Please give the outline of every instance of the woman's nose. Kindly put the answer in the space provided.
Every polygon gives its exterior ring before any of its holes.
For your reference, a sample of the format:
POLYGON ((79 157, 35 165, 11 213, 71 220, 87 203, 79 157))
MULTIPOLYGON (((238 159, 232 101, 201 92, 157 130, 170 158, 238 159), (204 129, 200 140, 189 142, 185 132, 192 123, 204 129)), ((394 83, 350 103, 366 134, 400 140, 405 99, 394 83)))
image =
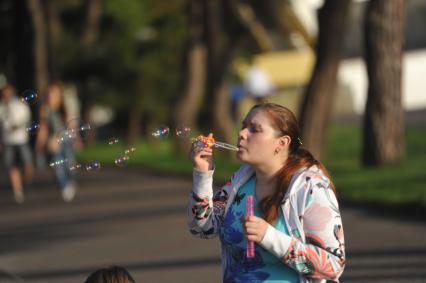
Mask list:
POLYGON ((241 139, 245 139, 246 135, 246 128, 244 128, 240 130, 239 133, 239 138, 241 139))

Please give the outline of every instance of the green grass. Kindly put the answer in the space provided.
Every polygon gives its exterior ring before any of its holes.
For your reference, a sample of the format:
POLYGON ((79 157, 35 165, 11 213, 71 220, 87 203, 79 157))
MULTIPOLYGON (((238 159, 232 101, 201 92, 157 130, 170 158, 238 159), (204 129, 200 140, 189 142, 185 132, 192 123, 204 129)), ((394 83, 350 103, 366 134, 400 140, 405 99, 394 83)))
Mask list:
POLYGON ((406 159, 398 164, 393 164, 378 168, 363 168, 361 165, 361 153, 362 147, 361 142, 362 134, 361 130, 355 127, 349 127, 335 126, 330 130, 329 143, 327 149, 327 157, 325 163, 335 181, 340 196, 347 200, 386 204, 389 205, 407 205, 411 204, 426 207, 426 148, 425 144, 426 136, 426 129, 407 129, 406 137, 407 147, 407 152, 406 159))
MULTIPOLYGON (((360 161, 361 151, 361 130, 356 127, 340 126, 333 126, 330 130, 327 149, 327 157, 324 162, 335 182, 340 200, 375 203, 389 205, 412 205, 426 207, 426 142, 426 129, 408 129, 406 138, 407 144, 407 153, 406 160, 400 163, 379 168, 363 168, 360 161)), ((176 155, 171 140, 159 140, 154 143, 148 143, 142 140, 135 146, 136 150, 130 157, 127 167, 142 167, 151 169, 190 175, 192 171, 192 164, 183 153, 180 157, 176 155)), ((103 165, 109 165, 114 166, 114 160, 123 154, 127 147, 121 143, 110 146, 105 142, 92 147, 87 147, 79 154, 78 158, 81 162, 98 161, 103 165)), ((219 182, 223 182, 231 176, 234 170, 238 169, 239 163, 233 158, 225 155, 218 149, 215 159, 216 169, 215 176, 219 182)))

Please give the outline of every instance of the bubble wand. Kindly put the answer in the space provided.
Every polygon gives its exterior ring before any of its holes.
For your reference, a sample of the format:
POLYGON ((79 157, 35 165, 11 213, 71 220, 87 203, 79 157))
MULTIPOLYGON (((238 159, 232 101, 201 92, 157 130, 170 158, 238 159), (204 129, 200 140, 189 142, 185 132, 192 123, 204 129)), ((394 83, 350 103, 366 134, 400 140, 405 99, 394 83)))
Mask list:
POLYGON ((201 135, 193 139, 195 143, 196 142, 199 142, 210 148, 214 147, 219 148, 221 148, 229 150, 237 151, 239 150, 238 147, 230 144, 215 141, 215 140, 212 135, 206 136, 208 137, 204 136, 201 135))
MULTIPOLYGON (((254 202, 253 195, 248 195, 246 201, 246 216, 253 216, 254 214, 254 202)), ((254 258, 255 256, 255 252, 254 241, 249 241, 248 239, 247 243, 246 254, 247 258, 254 258)))

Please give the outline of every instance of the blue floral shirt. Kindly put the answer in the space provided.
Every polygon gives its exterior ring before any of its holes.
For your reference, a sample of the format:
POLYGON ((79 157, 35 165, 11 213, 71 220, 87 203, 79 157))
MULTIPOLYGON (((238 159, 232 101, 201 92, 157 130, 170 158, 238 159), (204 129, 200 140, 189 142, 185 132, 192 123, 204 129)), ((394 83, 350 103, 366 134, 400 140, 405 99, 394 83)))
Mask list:
MULTIPOLYGON (((246 248, 247 242, 244 236, 241 220, 246 214, 246 199, 247 195, 254 195, 254 212, 255 216, 262 217, 263 214, 260 209, 255 194, 255 187, 256 179, 254 175, 241 187, 234 199, 227 213, 223 224, 220 228, 219 233, 222 244, 222 248, 227 249, 226 267, 224 271, 224 275, 223 282, 277 282, 288 283, 299 282, 299 278, 297 273, 286 265, 279 259, 260 246, 255 243, 255 258, 246 258, 246 248)), ((284 218, 280 210, 279 217, 273 226, 282 233, 289 235, 284 218)))

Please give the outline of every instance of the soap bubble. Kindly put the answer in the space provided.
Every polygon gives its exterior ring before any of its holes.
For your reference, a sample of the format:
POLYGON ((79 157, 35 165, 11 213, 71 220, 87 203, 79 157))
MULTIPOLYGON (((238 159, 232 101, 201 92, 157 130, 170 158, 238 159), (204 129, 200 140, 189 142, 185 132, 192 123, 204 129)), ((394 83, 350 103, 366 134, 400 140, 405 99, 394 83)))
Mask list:
POLYGON ((130 148, 125 150, 124 153, 126 155, 128 155, 136 151, 136 148, 132 147, 130 148))
POLYGON ((36 102, 38 94, 33 90, 28 89, 23 92, 22 95, 21 101, 30 105, 34 104, 36 102))
POLYGON ((115 160, 115 164, 120 167, 125 167, 123 166, 127 165, 127 161, 129 160, 129 157, 126 155, 120 157, 116 159, 115 160))
POLYGON ((37 122, 32 122, 30 126, 26 128, 26 131, 30 134, 35 134, 37 130, 38 130, 40 126, 37 122))
POLYGON ((191 131, 191 129, 189 127, 181 126, 176 129, 176 135, 181 138, 185 138, 188 137, 191 131))
POLYGON ((82 165, 80 164, 74 164, 74 165, 69 167, 70 171, 74 171, 80 169, 81 169, 82 165))
POLYGON ((56 134, 57 138, 58 136, 57 141, 58 143, 62 143, 68 141, 70 141, 76 138, 77 137, 76 133, 72 130, 70 130, 66 129, 56 134))
POLYGON ((58 143, 62 143, 68 141, 74 140, 79 137, 82 138, 86 138, 88 131, 92 129, 91 128, 90 124, 86 123, 82 120, 80 118, 76 118, 68 121, 67 126, 67 128, 59 133, 58 143))
POLYGON ((111 137, 108 141, 108 145, 113 145, 118 143, 119 141, 119 139, 114 137, 112 139, 111 137))
POLYGON ((93 161, 91 162, 87 164, 86 163, 85 169, 86 167, 86 171, 98 171, 101 169, 101 165, 100 162, 96 161, 93 161))
POLYGON ((80 134, 83 138, 91 128, 90 124, 83 121, 83 120, 79 118, 75 118, 70 120, 67 122, 67 130, 71 132, 76 134, 80 134))
POLYGON ((54 167, 60 166, 68 162, 69 161, 65 158, 66 159, 58 159, 51 162, 50 162, 49 166, 53 168, 54 167))
POLYGON ((168 137, 170 131, 169 127, 165 127, 164 126, 160 127, 153 132, 152 131, 152 136, 156 137, 157 138, 164 138, 168 137))

